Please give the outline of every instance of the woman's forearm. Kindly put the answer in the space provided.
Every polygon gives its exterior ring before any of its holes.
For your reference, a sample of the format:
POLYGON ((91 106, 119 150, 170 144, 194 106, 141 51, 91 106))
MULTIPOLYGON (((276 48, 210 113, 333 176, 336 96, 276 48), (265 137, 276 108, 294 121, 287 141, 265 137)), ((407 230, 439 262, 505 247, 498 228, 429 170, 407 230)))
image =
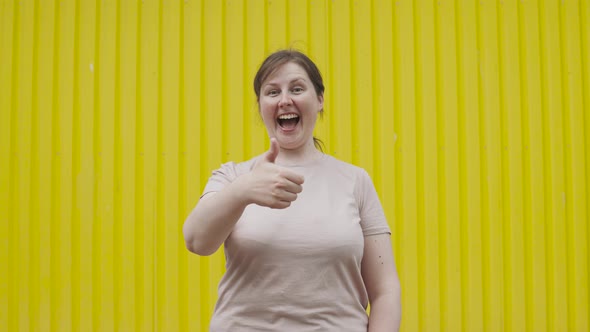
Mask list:
POLYGON ((188 250, 199 255, 207 256, 213 254, 223 243, 232 230, 235 224, 242 214, 247 204, 240 194, 240 190, 237 183, 232 183, 219 192, 210 197, 203 197, 187 218, 183 227, 183 233, 186 245, 188 250))
POLYGON ((398 287, 394 292, 383 294, 373 300, 370 311, 369 320, 368 332, 386 332, 399 331, 401 320, 400 288, 398 287))

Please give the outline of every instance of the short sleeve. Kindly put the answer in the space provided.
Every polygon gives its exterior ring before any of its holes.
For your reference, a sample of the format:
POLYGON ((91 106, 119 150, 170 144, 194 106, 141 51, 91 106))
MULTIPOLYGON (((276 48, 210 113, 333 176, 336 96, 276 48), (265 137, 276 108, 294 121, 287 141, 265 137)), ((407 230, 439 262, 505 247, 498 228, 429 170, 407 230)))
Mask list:
POLYGON ((360 221, 364 237, 365 236, 374 235, 387 233, 391 234, 382 206, 371 178, 365 170, 361 169, 358 176, 355 188, 355 192, 359 208, 360 221))
POLYGON ((213 171, 211 176, 208 181, 202 194, 201 197, 209 193, 221 191, 225 186, 232 182, 238 177, 243 174, 249 172, 253 166, 257 158, 255 158, 248 161, 239 163, 232 162, 228 162, 221 165, 219 169, 213 171))
POLYGON ((201 196, 202 197, 208 193, 221 191, 226 185, 234 181, 237 176, 236 169, 236 164, 233 162, 229 162, 221 165, 219 169, 213 171, 211 176, 209 179, 201 196))

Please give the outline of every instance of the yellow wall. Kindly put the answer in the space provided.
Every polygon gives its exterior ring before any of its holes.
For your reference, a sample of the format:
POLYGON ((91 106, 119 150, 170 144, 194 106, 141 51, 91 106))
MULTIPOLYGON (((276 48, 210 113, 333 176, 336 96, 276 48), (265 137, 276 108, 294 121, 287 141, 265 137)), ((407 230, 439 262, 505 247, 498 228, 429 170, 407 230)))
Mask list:
POLYGON ((217 283, 223 272, 223 253, 202 259, 185 251, 181 230, 183 220, 196 202, 212 169, 229 160, 241 161, 264 151, 269 146, 250 85, 258 65, 269 52, 289 45, 309 53, 324 73, 327 88, 325 118, 318 123, 317 135, 325 141, 328 153, 366 168, 374 180, 393 231, 394 248, 403 288, 403 329, 409 331, 590 331, 589 294, 590 113, 590 5, 588 0, 434 0, 430 1, 298 0, 159 0, 116 1, 108 0, 0 0, 0 331, 205 331, 215 302, 217 283))

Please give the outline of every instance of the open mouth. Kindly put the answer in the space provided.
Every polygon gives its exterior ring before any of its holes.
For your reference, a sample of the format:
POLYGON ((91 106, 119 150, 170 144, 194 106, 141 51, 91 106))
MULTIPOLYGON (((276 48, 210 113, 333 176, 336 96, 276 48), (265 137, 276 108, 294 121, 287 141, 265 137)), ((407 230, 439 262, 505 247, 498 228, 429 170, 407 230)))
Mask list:
POLYGON ((281 128, 287 130, 291 130, 295 128, 301 118, 298 115, 294 114, 282 114, 284 115, 279 116, 277 120, 278 123, 281 128))

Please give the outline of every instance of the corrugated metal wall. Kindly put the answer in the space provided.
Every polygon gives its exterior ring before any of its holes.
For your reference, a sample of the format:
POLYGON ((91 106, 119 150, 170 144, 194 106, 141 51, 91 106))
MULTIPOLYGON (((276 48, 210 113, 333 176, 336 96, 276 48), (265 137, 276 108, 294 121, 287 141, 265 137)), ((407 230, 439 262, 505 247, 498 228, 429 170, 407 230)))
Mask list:
POLYGON ((403 330, 412 331, 590 331, 589 275, 590 103, 590 5, 587 0, 434 0, 430 1, 258 0, 159 0, 117 1, 105 0, 0 0, 0 331, 206 331, 224 262, 222 253, 202 259, 185 251, 181 231, 183 220, 195 203, 212 169, 229 160, 241 161, 265 150, 268 144, 250 85, 258 65, 270 51, 291 46, 308 52, 323 71, 327 85, 325 118, 318 123, 317 135, 325 141, 328 153, 366 168, 373 178, 393 230, 394 247, 403 289, 403 330))

